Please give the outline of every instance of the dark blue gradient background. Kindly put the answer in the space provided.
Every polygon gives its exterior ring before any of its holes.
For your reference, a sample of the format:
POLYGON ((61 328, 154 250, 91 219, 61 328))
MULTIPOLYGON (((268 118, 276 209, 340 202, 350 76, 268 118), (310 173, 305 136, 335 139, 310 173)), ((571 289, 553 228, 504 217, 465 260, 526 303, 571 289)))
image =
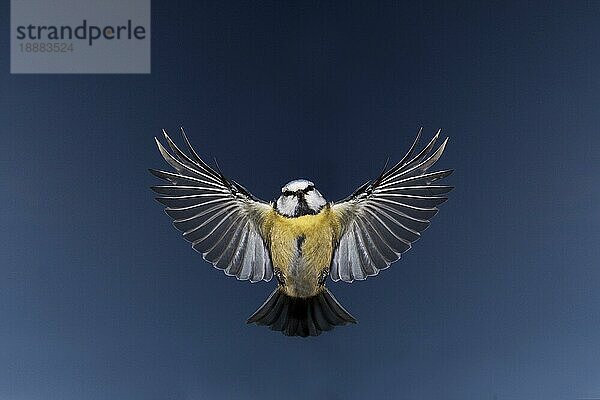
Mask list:
POLYGON ((600 170, 600 4, 579 2, 389 5, 313 3, 295 4, 153 2, 152 75, 9 75, 9 3, 4 1, 0 13, 0 126, 2 148, 0 154, 0 399, 367 399, 546 400, 600 397, 600 231, 598 178, 600 170), (311 178, 328 198, 336 201, 379 172, 387 158, 400 159, 421 124, 429 137, 440 127, 452 138, 439 167, 457 169, 448 182, 457 187, 423 237, 402 260, 375 278, 353 284, 329 284, 340 301, 359 319, 359 325, 338 329, 315 339, 288 338, 244 321, 262 303, 275 284, 238 282, 207 265, 177 233, 148 188, 155 182, 145 168, 165 166, 152 141, 163 127, 174 132, 182 124, 207 160, 217 157, 223 171, 262 198, 273 199, 283 184, 295 177, 311 178))

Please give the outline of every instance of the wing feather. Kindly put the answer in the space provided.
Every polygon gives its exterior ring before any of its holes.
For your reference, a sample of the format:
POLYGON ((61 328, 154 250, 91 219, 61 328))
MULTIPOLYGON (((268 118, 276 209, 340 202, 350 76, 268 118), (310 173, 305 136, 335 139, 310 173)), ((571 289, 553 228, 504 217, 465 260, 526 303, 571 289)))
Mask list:
POLYGON ((449 198, 443 196, 453 190, 452 186, 432 184, 452 174, 453 170, 443 170, 432 172, 427 172, 441 157, 448 143, 448 137, 434 150, 441 131, 438 131, 421 151, 415 152, 423 129, 420 129, 409 150, 400 162, 384 172, 372 182, 368 182, 359 187, 352 195, 341 202, 333 205, 333 210, 342 222, 341 234, 333 258, 330 270, 330 277, 335 281, 351 282, 375 275, 400 258, 401 254, 409 250, 414 242, 420 238, 422 232, 429 226, 431 218, 437 214, 439 206, 449 198))
POLYGON ((222 173, 213 169, 199 157, 182 129, 183 138, 189 154, 181 150, 169 136, 166 131, 163 131, 168 148, 155 138, 158 149, 165 160, 175 171, 149 170, 153 175, 171 184, 153 186, 152 190, 159 195, 156 199, 166 207, 165 211, 173 220, 174 226, 183 233, 183 237, 192 244, 192 248, 202 254, 203 258, 228 275, 232 275, 241 280, 248 280, 255 282, 262 280, 268 281, 273 277, 270 255, 260 232, 260 228, 265 215, 273 209, 271 205, 257 199, 239 184, 224 177, 222 173))

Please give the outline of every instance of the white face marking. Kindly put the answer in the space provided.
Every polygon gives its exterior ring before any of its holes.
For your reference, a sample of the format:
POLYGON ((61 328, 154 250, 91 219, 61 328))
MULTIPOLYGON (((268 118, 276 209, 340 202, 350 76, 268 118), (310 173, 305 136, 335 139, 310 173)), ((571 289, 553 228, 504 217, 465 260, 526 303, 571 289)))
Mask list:
POLYGON ((295 196, 287 196, 281 195, 277 201, 277 210, 279 213, 288 217, 292 217, 295 215, 295 211, 298 205, 298 198, 295 196))
POLYGON ((276 202, 276 208, 279 213, 288 217, 296 217, 302 215, 319 212, 322 207, 326 205, 326 201, 318 190, 315 189, 313 183, 307 180, 300 179, 289 182, 282 189, 282 194, 276 202))
POLYGON ((310 181, 302 179, 298 179, 290 182, 283 187, 282 189, 282 193, 286 192, 287 191, 292 192, 296 192, 300 190, 305 190, 307 187, 312 186, 314 187, 314 183, 310 181))
POLYGON ((314 189, 310 191, 305 195, 305 199, 307 204, 310 209, 316 212, 322 208, 326 203, 326 201, 321 194, 317 189, 314 189))

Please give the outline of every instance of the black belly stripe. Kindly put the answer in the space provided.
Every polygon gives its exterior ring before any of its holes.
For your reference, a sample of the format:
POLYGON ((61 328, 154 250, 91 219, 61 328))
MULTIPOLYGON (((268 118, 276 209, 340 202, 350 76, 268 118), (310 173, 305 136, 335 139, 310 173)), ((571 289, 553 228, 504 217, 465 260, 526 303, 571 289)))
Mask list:
POLYGON ((297 237, 297 246, 298 256, 301 257, 302 255, 302 246, 306 238, 304 235, 301 235, 297 237))

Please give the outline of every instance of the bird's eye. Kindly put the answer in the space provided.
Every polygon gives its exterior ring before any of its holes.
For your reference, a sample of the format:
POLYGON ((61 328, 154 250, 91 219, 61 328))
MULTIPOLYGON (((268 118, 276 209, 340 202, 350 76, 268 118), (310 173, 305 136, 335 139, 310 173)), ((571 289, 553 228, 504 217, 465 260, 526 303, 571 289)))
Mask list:
POLYGON ((285 196, 293 196, 294 194, 293 192, 289 191, 284 191, 283 194, 285 196))

